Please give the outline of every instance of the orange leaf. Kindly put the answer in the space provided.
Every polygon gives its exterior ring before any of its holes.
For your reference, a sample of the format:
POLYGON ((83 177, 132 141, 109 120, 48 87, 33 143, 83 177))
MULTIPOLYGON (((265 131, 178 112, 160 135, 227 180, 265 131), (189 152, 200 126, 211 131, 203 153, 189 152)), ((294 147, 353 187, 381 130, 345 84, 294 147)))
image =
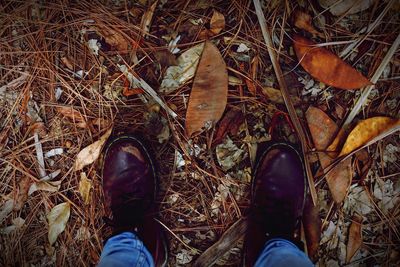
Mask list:
POLYGON ((104 27, 104 28, 99 29, 99 34, 104 37, 105 40, 107 44, 108 44, 119 51, 121 53, 127 53, 128 51, 129 43, 121 32, 113 29, 104 27))
POLYGON ((351 259, 362 245, 362 233, 361 229, 362 227, 361 222, 362 224, 362 217, 358 215, 354 215, 352 219, 353 220, 350 226, 346 253, 346 263, 349 263, 351 259))
POLYGON ((296 10, 294 13, 294 25, 299 28, 305 30, 314 35, 319 35, 317 36, 323 37, 323 34, 319 33, 312 25, 311 21, 312 19, 310 15, 300 10, 296 10))
MULTIPOLYGON (((317 108, 311 107, 306 111, 306 117, 315 147, 319 150, 325 150, 329 144, 331 139, 334 137, 338 129, 337 125, 321 110, 317 108)), ((351 159, 349 158, 341 162, 332 169, 326 176, 326 180, 333 199, 337 203, 341 203, 345 198, 352 179, 351 164, 351 159)), ((321 152, 318 155, 321 165, 324 170, 334 161, 327 153, 321 152)))
POLYGON ((364 145, 377 136, 393 127, 400 125, 400 120, 387 117, 374 117, 362 121, 357 124, 355 128, 351 131, 344 144, 339 156, 343 156, 348 154, 364 145))
POLYGON ((294 48, 301 65, 312 77, 327 84, 338 88, 351 90, 352 89, 358 89, 372 83, 355 69, 333 53, 326 49, 321 47, 316 47, 315 43, 299 35, 294 35, 294 48))
POLYGON ((317 108, 310 106, 306 112, 306 116, 307 122, 311 132, 315 148, 318 150, 323 150, 330 144, 332 137, 338 132, 338 127, 335 122, 333 122, 331 118, 321 110, 317 108))
POLYGON ((220 144, 225 137, 227 133, 231 133, 233 135, 237 134, 238 131, 240 126, 243 122, 244 121, 244 117, 241 111, 242 110, 234 109, 230 109, 225 115, 222 119, 219 124, 218 129, 215 135, 213 143, 215 145, 220 144))
POLYGON ((196 72, 190 97, 186 117, 186 123, 185 127, 187 136, 190 137, 196 132, 201 131, 203 127, 208 128, 215 124, 221 117, 225 109, 227 101, 228 85, 228 77, 226 65, 217 47, 209 41, 206 41, 202 55, 196 72))

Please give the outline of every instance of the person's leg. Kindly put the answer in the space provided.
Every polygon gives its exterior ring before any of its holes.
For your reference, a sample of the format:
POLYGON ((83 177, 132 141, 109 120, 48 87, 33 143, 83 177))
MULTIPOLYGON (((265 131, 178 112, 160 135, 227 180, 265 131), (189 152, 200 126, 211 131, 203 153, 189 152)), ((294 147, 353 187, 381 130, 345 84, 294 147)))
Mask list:
POLYGON ((155 220, 158 213, 158 208, 155 202, 158 185, 154 162, 147 148, 141 139, 134 135, 124 135, 111 138, 105 148, 102 172, 105 205, 112 212, 112 219, 110 224, 113 228, 113 236, 107 240, 99 262, 99 266, 166 266, 168 253, 166 241, 159 223, 155 220))
POLYGON ((277 239, 272 239, 267 242, 262 252, 258 258, 255 264, 256 267, 272 266, 277 267, 285 267, 289 266, 294 267, 307 267, 314 266, 313 264, 304 252, 299 249, 296 245, 289 241, 281 238, 275 238, 277 239))
POLYGON ((111 266, 115 267, 136 266, 147 267, 154 266, 153 258, 150 253, 144 245, 142 241, 132 232, 124 232, 110 238, 106 243, 103 249, 100 260, 98 266, 101 267, 107 267, 111 266))
MULTIPOLYGON (((301 154, 296 148, 289 144, 285 143, 271 143, 265 147, 259 146, 259 149, 251 187, 251 207, 248 219, 249 220, 246 234, 243 261, 246 266, 252 266, 257 262, 256 266, 304 266, 285 263, 285 261, 290 261, 302 263, 306 256, 291 242, 300 243, 299 236, 300 223, 306 196, 306 177, 301 154), (282 265, 278 264, 282 261, 282 265)), ((310 260, 308 260, 306 266, 312 266, 310 260)))

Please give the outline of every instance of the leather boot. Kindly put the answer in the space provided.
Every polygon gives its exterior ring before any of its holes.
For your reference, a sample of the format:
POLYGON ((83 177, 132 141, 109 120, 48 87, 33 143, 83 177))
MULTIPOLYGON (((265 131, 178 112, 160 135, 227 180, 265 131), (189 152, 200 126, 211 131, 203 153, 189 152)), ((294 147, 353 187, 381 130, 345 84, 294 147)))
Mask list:
POLYGON ((306 189, 306 176, 303 162, 301 154, 291 145, 286 143, 270 143, 265 147, 258 151, 257 162, 252 182, 251 189, 252 204, 249 216, 249 224, 245 239, 244 260, 245 266, 253 266, 267 241, 273 238, 282 238, 291 241, 299 246, 300 240, 296 236, 296 232, 298 232, 305 201, 306 189))
POLYGON ((113 217, 112 221, 113 231, 113 235, 126 231, 135 232, 143 242, 153 256, 156 266, 166 266, 166 262, 168 254, 167 247, 161 226, 156 221, 158 210, 155 204, 155 199, 158 192, 158 185, 156 177, 155 165, 149 152, 141 139, 134 135, 124 135, 111 138, 105 149, 103 166, 102 170, 103 180, 103 188, 105 199, 105 204, 111 209, 113 217))

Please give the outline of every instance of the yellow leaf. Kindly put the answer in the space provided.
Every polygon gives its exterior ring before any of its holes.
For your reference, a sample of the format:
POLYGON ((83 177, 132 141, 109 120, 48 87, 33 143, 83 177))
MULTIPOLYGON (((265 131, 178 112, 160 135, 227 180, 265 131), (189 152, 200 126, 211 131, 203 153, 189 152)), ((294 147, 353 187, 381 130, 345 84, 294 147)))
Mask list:
POLYGON ((346 155, 368 143, 368 142, 382 133, 389 130, 392 127, 400 125, 400 120, 394 119, 389 117, 385 117, 379 116, 380 117, 375 117, 364 120, 359 122, 353 130, 352 130, 347 138, 338 157, 346 155))
POLYGON ((101 136, 99 140, 81 150, 78 154, 74 165, 74 170, 76 171, 80 170, 87 165, 88 165, 94 162, 99 156, 101 152, 102 147, 110 135, 112 131, 111 127, 103 136, 101 136))
POLYGON ((209 41, 206 41, 204 47, 203 53, 200 59, 197 71, 195 76, 187 110, 185 127, 187 136, 190 137, 195 133, 200 131, 204 128, 210 128, 220 119, 226 107, 228 90, 228 75, 225 63, 217 47, 209 41))
POLYGON ((70 216, 70 203, 66 202, 60 204, 55 206, 47 215, 47 218, 49 226, 48 238, 50 245, 54 244, 57 238, 65 229, 68 220, 70 216))
POLYGON ((89 203, 90 199, 90 191, 92 187, 92 183, 91 180, 88 179, 85 172, 82 172, 81 174, 81 178, 79 184, 79 191, 86 205, 89 203))
POLYGON ((221 32, 225 26, 225 20, 224 15, 219 12, 215 10, 214 11, 210 21, 210 31, 215 35, 221 32))

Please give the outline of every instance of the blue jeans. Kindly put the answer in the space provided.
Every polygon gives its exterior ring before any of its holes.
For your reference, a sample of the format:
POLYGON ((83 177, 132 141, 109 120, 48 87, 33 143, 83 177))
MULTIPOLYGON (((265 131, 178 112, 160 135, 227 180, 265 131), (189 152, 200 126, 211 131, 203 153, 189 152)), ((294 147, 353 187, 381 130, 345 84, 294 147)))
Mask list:
MULTIPOLYGON (((103 267, 108 267, 143 266, 154 266, 153 258, 142 242, 138 238, 134 233, 128 232, 124 232, 120 234, 112 237, 105 244, 98 266, 103 267)), ((266 244, 255 265, 256 266, 288 266, 295 267, 314 266, 307 256, 292 243, 289 241, 282 239, 271 239, 266 244)))

